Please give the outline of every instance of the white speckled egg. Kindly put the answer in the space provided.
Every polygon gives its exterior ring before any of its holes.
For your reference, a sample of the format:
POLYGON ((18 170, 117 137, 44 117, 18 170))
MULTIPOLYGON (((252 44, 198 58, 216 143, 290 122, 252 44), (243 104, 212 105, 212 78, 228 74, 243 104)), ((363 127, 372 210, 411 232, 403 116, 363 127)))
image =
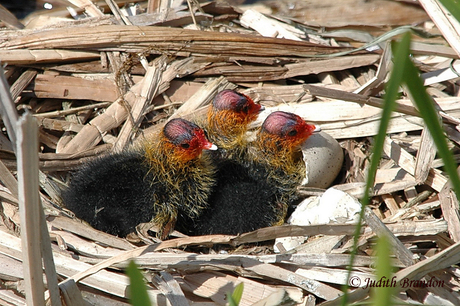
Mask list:
POLYGON ((333 137, 322 131, 313 134, 308 138, 302 146, 302 150, 306 167, 307 174, 306 178, 302 184, 302 186, 322 188, 326 188, 330 186, 339 173, 343 163, 344 157, 343 151, 340 145, 333 137))

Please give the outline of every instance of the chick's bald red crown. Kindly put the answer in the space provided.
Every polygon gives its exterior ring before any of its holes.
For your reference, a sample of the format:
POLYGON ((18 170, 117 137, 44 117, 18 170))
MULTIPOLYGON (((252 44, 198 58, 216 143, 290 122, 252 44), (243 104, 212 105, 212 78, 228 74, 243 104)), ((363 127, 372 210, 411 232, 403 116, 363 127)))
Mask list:
POLYGON ((169 121, 165 126, 163 130, 163 134, 168 141, 176 147, 176 150, 182 151, 184 154, 187 153, 184 157, 189 157, 186 159, 192 159, 197 157, 201 154, 202 150, 216 150, 217 148, 215 145, 208 141, 203 130, 195 124, 183 119, 177 118, 169 121))
POLYGON ((245 95, 232 90, 223 90, 216 95, 213 101, 213 107, 218 110, 231 110, 237 113, 241 113, 246 115, 257 114, 263 110, 263 106, 255 103, 251 98, 245 95))
POLYGON ((261 132, 267 133, 281 137, 286 139, 293 138, 293 139, 306 140, 314 132, 320 130, 314 125, 308 124, 299 116, 292 113, 285 112, 281 111, 277 111, 270 114, 265 120, 262 126, 261 132))

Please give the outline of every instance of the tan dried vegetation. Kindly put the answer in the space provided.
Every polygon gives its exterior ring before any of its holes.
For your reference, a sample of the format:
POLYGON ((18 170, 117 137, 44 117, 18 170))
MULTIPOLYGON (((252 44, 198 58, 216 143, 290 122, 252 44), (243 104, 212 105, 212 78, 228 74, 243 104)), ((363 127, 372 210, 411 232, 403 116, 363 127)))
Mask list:
MULTIPOLYGON (((57 189, 67 181, 69 172, 94 156, 123 148, 157 130, 169 117, 200 117, 205 107, 219 90, 238 87, 270 110, 289 110, 316 124, 339 141, 346 153, 346 163, 334 186, 358 198, 362 195, 372 137, 377 131, 382 104, 381 94, 391 65, 391 52, 388 41, 398 37, 400 26, 416 26, 426 36, 414 35, 412 51, 428 90, 434 98, 455 156, 458 160, 460 112, 458 76, 459 24, 448 17, 435 0, 418 1, 263 1, 251 4, 185 1, 107 1, 71 0, 72 5, 56 0, 52 11, 39 10, 19 22, 1 7, 0 58, 15 107, 6 108, 7 85, 3 83, 0 143, 0 196, 2 223, 0 230, 0 302, 5 305, 26 305, 25 293, 43 290, 44 285, 32 287, 26 279, 31 275, 42 275, 41 257, 46 271, 46 286, 53 305, 59 305, 61 298, 66 305, 125 305, 128 280, 123 271, 128 259, 134 258, 147 279, 150 298, 160 305, 225 305, 225 296, 237 283, 245 282, 242 305, 333 305, 345 282, 354 225, 344 224, 272 227, 237 236, 184 237, 178 233, 168 241, 155 241, 143 227, 127 240, 96 231, 72 217, 71 213, 60 207, 57 189), (21 128, 14 123, 25 112, 30 112, 38 124, 40 196, 44 211, 19 211, 16 171, 26 174, 35 166, 16 161, 14 142, 22 142, 22 157, 35 150, 28 121, 22 126, 27 132, 17 139, 21 128), (308 240, 293 252, 273 254, 273 238, 288 236, 310 236, 308 240), (20 229, 32 235, 29 242, 21 242, 20 229), (23 270, 23 261, 33 268, 23 270)), ((359 253, 351 274, 363 280, 374 277, 374 242, 377 235, 390 230, 401 243, 393 249, 393 263, 400 278, 443 281, 443 286, 403 289, 397 298, 437 304, 444 300, 460 305, 458 293, 460 228, 458 202, 451 190, 432 141, 415 107, 404 92, 391 121, 371 205, 359 243, 359 253)), ((323 190, 304 189, 299 191, 303 197, 320 194, 323 190)), ((358 300, 368 296, 357 289, 351 299, 358 300)), ((33 305, 42 305, 39 297, 33 305)))

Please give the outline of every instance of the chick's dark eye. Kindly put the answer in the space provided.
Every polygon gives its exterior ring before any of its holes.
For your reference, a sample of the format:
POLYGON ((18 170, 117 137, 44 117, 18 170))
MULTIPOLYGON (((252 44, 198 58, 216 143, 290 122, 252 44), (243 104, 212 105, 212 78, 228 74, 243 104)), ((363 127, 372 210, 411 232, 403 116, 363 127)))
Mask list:
POLYGON ((288 132, 288 136, 296 136, 297 134, 297 130, 292 130, 288 132))
POLYGON ((183 143, 182 145, 181 143, 181 147, 185 149, 188 149, 190 146, 191 145, 187 143, 183 143))
POLYGON ((249 106, 247 105, 245 105, 242 109, 243 112, 246 113, 248 112, 249 106))

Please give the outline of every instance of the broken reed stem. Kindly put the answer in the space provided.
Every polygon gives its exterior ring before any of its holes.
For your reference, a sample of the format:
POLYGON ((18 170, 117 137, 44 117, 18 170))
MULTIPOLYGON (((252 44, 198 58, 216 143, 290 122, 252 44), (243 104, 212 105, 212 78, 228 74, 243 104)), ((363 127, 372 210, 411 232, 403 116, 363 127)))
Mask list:
POLYGON ((18 120, 18 115, 13 102, 10 92, 10 88, 6 79, 4 70, 0 65, 0 116, 3 121, 5 126, 10 140, 13 145, 13 149, 16 150, 16 134, 15 132, 16 128, 15 124, 18 120))
POLYGON ((23 265, 26 297, 27 305, 40 306, 45 306, 42 262, 41 249, 40 212, 41 208, 39 196, 38 167, 38 128, 35 121, 31 115, 26 113, 16 124, 17 136, 17 155, 19 191, 18 195, 19 199, 19 208, 21 224, 21 236, 23 259, 23 265))
POLYGON ((57 275, 53 255, 49 233, 44 212, 42 208, 41 202, 39 202, 39 210, 41 242, 41 248, 46 277, 49 296, 51 302, 51 306, 61 306, 61 298, 57 275))
POLYGON ((57 277, 49 235, 45 217, 40 200, 39 187, 38 150, 38 126, 36 121, 30 113, 26 113, 16 122, 17 130, 17 140, 18 188, 19 208, 21 223, 21 239, 22 247, 24 276, 26 287, 26 300, 28 305, 45 305, 42 262, 42 257, 45 270, 51 303, 52 306, 61 306, 61 300, 57 277))
POLYGON ((39 118, 44 117, 57 117, 64 116, 77 113, 81 111, 88 110, 103 108, 110 106, 113 102, 99 102, 101 103, 97 103, 78 107, 73 107, 68 109, 42 113, 33 114, 35 115, 33 116, 39 118))
POLYGON ((133 131, 137 129, 141 122, 140 122, 147 106, 151 103, 154 97, 158 94, 160 86, 162 82, 162 76, 167 64, 167 56, 161 56, 154 61, 152 65, 148 69, 143 80, 139 96, 135 100, 132 106, 128 119, 123 126, 122 129, 114 146, 114 151, 121 151, 129 144, 133 131))

